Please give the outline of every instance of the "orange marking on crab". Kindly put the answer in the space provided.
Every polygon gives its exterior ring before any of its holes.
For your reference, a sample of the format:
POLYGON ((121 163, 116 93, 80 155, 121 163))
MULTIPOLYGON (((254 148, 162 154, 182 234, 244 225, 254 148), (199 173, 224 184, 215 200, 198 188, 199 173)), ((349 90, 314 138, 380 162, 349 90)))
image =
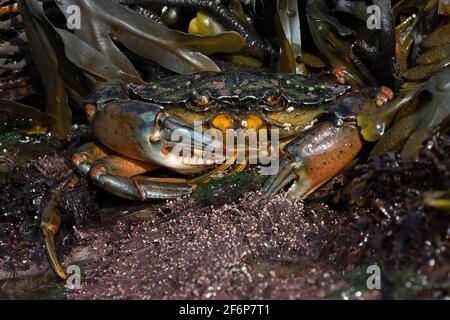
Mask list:
POLYGON ((223 113, 218 115, 212 120, 212 126, 224 132, 228 129, 229 129, 233 128, 234 122, 227 114, 223 113))
POLYGON ((100 167, 93 167, 89 172, 90 177, 92 178, 97 177, 103 174, 104 174, 104 170, 100 167))
POLYGON ((82 155, 78 153, 74 153, 72 156, 72 161, 75 165, 79 165, 80 163, 84 161, 84 159, 82 155))
POLYGON ((376 99, 376 105, 379 107, 383 106, 386 103, 391 100, 394 96, 394 94, 392 90, 388 87, 382 86, 380 90, 376 99))
POLYGON ((92 120, 95 115, 95 114, 97 111, 97 109, 95 105, 90 104, 86 104, 84 107, 84 110, 87 117, 89 121, 92 120))
POLYGON ((341 84, 345 84, 346 82, 345 71, 345 67, 341 66, 342 67, 337 67, 334 69, 333 69, 332 73, 335 77, 336 78, 338 83, 341 84))
POLYGON ((16 2, 15 4, 7 5, 3 7, 0 7, 0 15, 5 15, 17 13, 19 12, 18 4, 16 2))

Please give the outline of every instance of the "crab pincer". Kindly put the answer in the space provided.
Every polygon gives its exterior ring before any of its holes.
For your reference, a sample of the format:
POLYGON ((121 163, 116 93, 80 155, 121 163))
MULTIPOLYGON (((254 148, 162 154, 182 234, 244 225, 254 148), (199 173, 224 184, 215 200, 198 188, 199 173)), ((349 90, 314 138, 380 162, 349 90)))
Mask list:
POLYGON ((280 170, 266 181, 264 188, 265 193, 270 196, 276 194, 290 184, 287 194, 288 199, 304 199, 335 176, 349 165, 362 149, 365 141, 357 125, 358 114, 375 110, 392 98, 393 92, 387 87, 376 87, 363 89, 343 97, 328 105, 323 107, 324 117, 310 129, 303 132, 292 140, 285 146, 283 156, 280 162, 280 170))
POLYGON ((385 96, 387 88, 368 88, 343 97, 324 107, 323 111, 328 113, 314 126, 291 140, 284 148, 278 172, 267 180, 263 191, 270 196, 274 195, 290 185, 286 196, 290 199, 304 199, 347 167, 358 154, 364 145, 364 141, 356 122, 358 113, 375 109, 380 102, 380 98, 385 96))
POLYGON ((284 156, 280 162, 280 169, 277 174, 270 177, 263 188, 267 195, 271 196, 276 194, 285 187, 290 184, 287 195, 288 199, 304 199, 317 189, 336 175, 343 169, 348 166, 361 149, 363 144, 357 128, 353 126, 345 124, 337 124, 331 121, 326 121, 299 136, 290 142, 286 147, 284 151, 284 156))
POLYGON ((72 161, 81 172, 89 175, 93 182, 104 189, 120 197, 135 200, 164 199, 174 199, 192 193, 196 184, 191 184, 185 179, 153 178, 141 175, 161 167, 164 167, 183 174, 197 173, 215 164, 215 162, 204 158, 203 150, 207 147, 221 149, 222 143, 178 119, 168 115, 165 109, 160 105, 149 102, 134 100, 130 98, 126 84, 120 81, 112 81, 94 91, 88 99, 85 105, 85 111, 94 135, 102 143, 90 143, 83 146, 73 155, 72 161))

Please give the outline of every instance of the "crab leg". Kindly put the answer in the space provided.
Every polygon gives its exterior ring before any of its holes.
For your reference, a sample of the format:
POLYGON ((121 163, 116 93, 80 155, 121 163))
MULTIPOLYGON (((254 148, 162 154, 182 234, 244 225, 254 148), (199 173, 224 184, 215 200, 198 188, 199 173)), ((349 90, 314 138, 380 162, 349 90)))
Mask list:
POLYGON ((135 200, 160 199, 171 199, 189 194, 193 191, 193 186, 188 184, 184 179, 168 179, 144 177, 139 175, 153 170, 159 167, 153 163, 135 160, 119 155, 99 144, 93 143, 88 143, 79 148, 72 158, 73 162, 80 172, 85 174, 89 174, 93 182, 107 191, 120 197, 135 200))
POLYGON ((0 43, 0 53, 3 55, 13 55, 21 53, 24 49, 26 45, 27 40, 25 32, 23 32, 18 35, 12 39, 7 42, 0 43))
POLYGON ((0 16, 1 16, 18 13, 18 5, 19 4, 16 3, 12 4, 0 7, 0 16))
POLYGON ((189 184, 183 179, 155 178, 139 176, 140 174, 151 171, 159 167, 152 163, 144 162, 126 158, 118 155, 113 155, 101 159, 95 162, 90 170, 89 174, 93 182, 107 191, 120 197, 135 200, 162 199, 173 199, 190 194, 193 190, 194 186, 189 184))
POLYGON ((234 170, 234 173, 239 173, 243 172, 248 165, 249 163, 248 159, 246 158, 243 162, 238 165, 234 170))
MULTIPOLYGON (((51 195, 48 203, 44 210, 42 217, 41 228, 44 238, 44 242, 45 246, 46 254, 52 267, 59 277, 66 280, 66 274, 60 264, 56 254, 55 243, 55 236, 58 232, 60 227, 62 218, 59 211, 57 207, 57 199, 59 195, 61 188, 57 188, 51 195)), ((65 184, 61 185, 65 187, 65 184)))
POLYGON ((356 127, 351 124, 347 124, 339 125, 328 121, 302 134, 287 145, 285 152, 285 157, 281 160, 279 173, 269 178, 264 187, 264 190, 267 195, 274 195, 289 184, 294 182, 288 191, 287 197, 291 199, 299 198, 304 199, 321 186, 332 178, 348 165, 359 152, 362 147, 362 140, 356 127))
POLYGON ((114 176, 106 174, 102 174, 97 171, 94 174, 91 170, 91 177, 94 183, 113 194, 126 199, 144 201, 154 199, 174 199, 191 194, 195 187, 196 186, 186 183, 184 179, 169 179, 153 178, 142 176, 131 177, 131 178, 126 177, 114 176))
POLYGON ((0 31, 8 31, 15 30, 19 29, 23 27, 23 23, 22 18, 19 14, 18 16, 16 16, 4 21, 0 21, 0 31))
POLYGON ((191 183, 195 183, 206 182, 216 175, 217 175, 225 171, 232 166, 237 159, 237 158, 236 154, 232 156, 232 158, 227 160, 227 161, 216 168, 207 173, 203 175, 190 180, 189 182, 191 183))
POLYGON ((66 186, 73 187, 78 182, 78 178, 74 175, 72 175, 66 179, 53 190, 47 203, 43 210, 41 221, 41 229, 43 234, 46 254, 52 267, 59 277, 63 279, 68 278, 58 259, 55 246, 55 236, 58 232, 60 228, 62 217, 59 206, 59 201, 58 201, 63 190, 66 186))
POLYGON ((87 175, 91 169, 94 162, 98 160, 107 157, 113 153, 105 147, 103 145, 91 142, 83 145, 74 153, 72 157, 72 161, 81 173, 87 175))

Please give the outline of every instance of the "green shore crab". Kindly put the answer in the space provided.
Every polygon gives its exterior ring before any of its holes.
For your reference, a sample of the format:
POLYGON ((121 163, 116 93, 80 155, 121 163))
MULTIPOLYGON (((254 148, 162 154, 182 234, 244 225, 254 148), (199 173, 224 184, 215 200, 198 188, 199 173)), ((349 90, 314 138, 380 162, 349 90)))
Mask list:
MULTIPOLYGON (((286 197, 303 199, 332 178, 347 166, 361 150, 363 141, 356 124, 356 117, 359 111, 369 111, 385 98, 385 88, 363 90, 347 95, 350 87, 303 76, 283 74, 267 74, 245 71, 233 73, 208 72, 174 77, 140 86, 119 80, 110 81, 98 88, 85 100, 85 111, 93 134, 99 142, 85 144, 73 155, 72 160, 79 171, 90 176, 94 184, 118 196, 133 200, 172 199, 192 193, 196 186, 235 165, 236 157, 230 159, 205 157, 203 151, 209 146, 220 149, 226 148, 225 137, 221 140, 209 133, 209 129, 214 129, 225 136, 227 130, 259 131, 273 129, 278 131, 279 144, 275 153, 279 160, 279 170, 267 180, 263 191, 268 195, 273 195, 290 185, 286 197), (156 178, 142 175, 160 167, 186 175, 188 179, 156 178), (192 147, 187 154, 178 154, 173 151, 175 144, 180 143, 179 136, 189 138, 187 147, 192 147), (194 129, 196 121, 202 124, 200 131, 194 129), (180 134, 174 139, 175 131, 180 134)), ((45 236, 47 252, 53 267, 61 277, 65 276, 55 255, 54 236, 59 229, 60 219, 50 212, 43 217, 42 228, 45 236)), ((248 158, 234 168, 235 173, 241 171, 250 163, 248 158)), ((263 145, 267 152, 273 152, 270 145, 263 145)))

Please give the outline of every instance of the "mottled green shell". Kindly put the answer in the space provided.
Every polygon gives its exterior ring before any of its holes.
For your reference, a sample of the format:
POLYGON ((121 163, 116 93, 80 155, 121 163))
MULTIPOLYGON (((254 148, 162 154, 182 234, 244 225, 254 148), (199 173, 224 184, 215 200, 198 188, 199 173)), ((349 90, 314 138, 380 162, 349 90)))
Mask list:
POLYGON ((205 72, 186 76, 177 76, 144 85, 129 85, 130 90, 142 99, 162 105, 169 104, 178 104, 188 102, 194 92, 200 95, 209 97, 211 107, 218 105, 231 104, 236 107, 249 105, 241 102, 253 102, 257 105, 264 106, 266 97, 276 94, 281 95, 287 103, 282 107, 287 108, 292 106, 311 105, 317 105, 334 100, 349 91, 349 87, 335 84, 299 75, 277 74, 266 74, 258 72, 248 72, 226 73, 205 72))

